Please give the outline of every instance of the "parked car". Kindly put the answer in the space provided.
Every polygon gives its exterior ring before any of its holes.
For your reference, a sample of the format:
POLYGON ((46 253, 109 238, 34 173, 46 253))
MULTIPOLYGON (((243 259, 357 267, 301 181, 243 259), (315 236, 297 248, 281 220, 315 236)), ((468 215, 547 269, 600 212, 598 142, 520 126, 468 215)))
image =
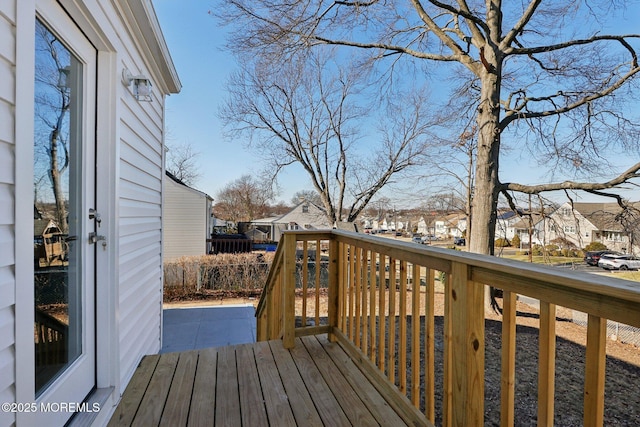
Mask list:
POLYGON ((420 244, 424 243, 423 242, 423 237, 419 235, 414 235, 412 238, 412 242, 420 244))
POLYGON ((598 262, 598 266, 608 270, 618 269, 621 270, 640 269, 640 258, 632 255, 605 255, 601 256, 598 262))
POLYGON ((466 245, 466 239, 461 237, 455 237, 453 243, 458 246, 462 246, 466 245))
POLYGON ((623 255, 620 253, 615 251, 607 250, 602 250, 600 251, 588 251, 585 253, 584 260, 586 263, 593 266, 597 266, 601 256, 606 255, 623 255))

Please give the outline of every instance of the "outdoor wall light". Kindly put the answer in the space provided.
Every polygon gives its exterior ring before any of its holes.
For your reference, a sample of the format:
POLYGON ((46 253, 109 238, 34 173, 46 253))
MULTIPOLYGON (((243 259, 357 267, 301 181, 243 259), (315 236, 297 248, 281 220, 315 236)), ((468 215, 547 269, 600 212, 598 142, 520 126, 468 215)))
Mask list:
POLYGON ((65 67, 61 68, 58 69, 59 74, 58 78, 57 87, 64 90, 64 89, 68 89, 70 88, 69 84, 69 80, 71 71, 70 65, 65 67))
POLYGON ((129 70, 125 68, 122 73, 122 81, 124 85, 128 87, 133 84, 133 93, 136 99, 137 100, 143 102, 152 102, 152 86, 151 82, 148 78, 143 75, 139 75, 133 76, 129 70))

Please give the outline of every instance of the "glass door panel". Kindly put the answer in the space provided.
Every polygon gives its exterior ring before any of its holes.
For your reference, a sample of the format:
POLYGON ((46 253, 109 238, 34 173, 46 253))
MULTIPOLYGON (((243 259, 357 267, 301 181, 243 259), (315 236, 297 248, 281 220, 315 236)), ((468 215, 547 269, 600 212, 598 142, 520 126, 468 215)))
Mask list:
POLYGON ((83 354, 86 315, 91 313, 85 305, 86 265, 93 261, 89 251, 82 247, 87 231, 85 186, 91 184, 84 181, 83 110, 85 66, 63 42, 37 19, 35 43, 34 157, 34 296, 35 389, 38 396, 83 354))

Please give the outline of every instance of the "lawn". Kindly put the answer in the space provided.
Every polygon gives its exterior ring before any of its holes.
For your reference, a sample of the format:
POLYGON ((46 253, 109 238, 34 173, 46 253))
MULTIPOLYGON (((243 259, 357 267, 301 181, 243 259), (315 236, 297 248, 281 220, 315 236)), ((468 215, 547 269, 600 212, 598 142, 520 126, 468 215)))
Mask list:
MULTIPOLYGON (((532 259, 533 263, 542 264, 548 264, 552 265, 556 264, 575 263, 582 263, 584 262, 583 258, 579 257, 573 257, 551 256, 543 257, 545 256, 533 256, 532 259)), ((503 258, 512 259, 521 261, 525 262, 529 262, 529 255, 504 255, 503 258)))
POLYGON ((614 273, 614 277, 627 280, 640 282, 640 271, 625 271, 623 272, 618 272, 614 273))

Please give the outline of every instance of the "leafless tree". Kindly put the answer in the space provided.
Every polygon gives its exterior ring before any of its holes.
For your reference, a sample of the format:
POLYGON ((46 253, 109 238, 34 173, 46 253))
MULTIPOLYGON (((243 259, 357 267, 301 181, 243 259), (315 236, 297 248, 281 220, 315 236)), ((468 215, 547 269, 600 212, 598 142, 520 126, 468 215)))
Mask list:
POLYGON ((273 197, 272 187, 263 180, 254 179, 251 175, 244 175, 238 179, 227 184, 216 196, 216 203, 214 207, 214 212, 217 217, 235 222, 244 221, 250 221, 264 216, 269 211, 269 202, 273 197))
POLYGON ((301 202, 301 200, 306 200, 315 204, 322 207, 323 203, 319 194, 314 190, 300 190, 293 195, 291 200, 291 204, 295 206, 301 202))
POLYGON ((64 188, 65 174, 69 166, 69 112, 71 105, 71 90, 67 85, 67 80, 71 71, 69 53, 54 35, 37 21, 36 28, 36 48, 38 52, 38 59, 35 72, 35 81, 38 88, 36 92, 35 103, 36 125, 34 147, 35 154, 34 172, 35 176, 39 176, 34 184, 36 203, 41 202, 40 197, 47 199, 50 193, 46 190, 38 194, 44 176, 48 177, 51 187, 55 209, 53 215, 58 226, 64 234, 68 232, 67 208, 67 199, 64 188))
POLYGON ((639 178, 640 162, 613 178, 602 174, 605 151, 615 149, 624 150, 631 155, 638 156, 638 122, 631 114, 638 92, 636 75, 640 72, 637 56, 638 34, 617 35, 602 33, 601 18, 624 14, 625 1, 601 1, 579 2, 574 0, 507 2, 499 0, 412 0, 408 2, 295 0, 289 1, 259 0, 229 0, 220 13, 224 19, 242 24, 231 40, 232 48, 245 52, 259 52, 281 60, 326 45, 342 46, 368 53, 370 62, 386 72, 386 82, 396 82, 404 77, 394 71, 411 66, 416 72, 407 78, 433 77, 444 89, 453 76, 461 76, 474 102, 476 127, 478 132, 472 225, 471 251, 492 254, 499 194, 515 191, 533 194, 556 190, 582 190, 599 194, 639 178), (577 171, 572 180, 536 185, 523 185, 499 180, 500 154, 508 143, 520 150, 528 150, 549 167, 577 171))
POLYGON ((184 143, 182 144, 171 144, 168 148, 166 162, 166 170, 186 185, 193 186, 201 176, 201 174, 198 163, 199 152, 195 151, 191 143, 184 143))
POLYGON ((228 85, 230 98, 220 113, 232 137, 242 133, 250 135, 254 144, 272 162, 274 176, 289 165, 298 164, 305 170, 321 200, 329 222, 354 221, 380 189, 392 182, 393 178, 415 163, 424 149, 428 123, 425 118, 426 105, 421 91, 407 90, 400 99, 387 102, 382 117, 371 116, 362 103, 365 80, 360 67, 357 72, 337 63, 329 52, 324 51, 296 57, 284 62, 273 62, 271 58, 254 58, 252 62, 245 61, 243 69, 231 79, 228 85))

